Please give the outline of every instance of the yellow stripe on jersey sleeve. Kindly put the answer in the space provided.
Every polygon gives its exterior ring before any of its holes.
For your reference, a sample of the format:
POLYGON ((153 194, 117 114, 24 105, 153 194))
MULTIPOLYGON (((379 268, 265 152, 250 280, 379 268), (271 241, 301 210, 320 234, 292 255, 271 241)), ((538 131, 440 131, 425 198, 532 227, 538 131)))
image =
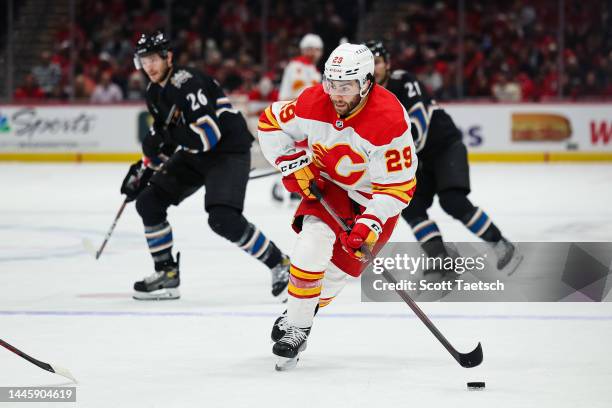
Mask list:
POLYGON ((264 131, 282 130, 272 111, 271 106, 268 106, 260 116, 258 124, 258 129, 264 131))
POLYGON ((291 275, 301 279, 310 280, 319 280, 323 278, 324 274, 324 272, 311 272, 303 270, 298 268, 291 264, 290 269, 290 273, 291 275))
POLYGON ((392 183, 388 184, 372 183, 372 194, 382 194, 391 196, 407 204, 411 201, 416 185, 416 179, 413 178, 409 181, 405 183, 392 183))

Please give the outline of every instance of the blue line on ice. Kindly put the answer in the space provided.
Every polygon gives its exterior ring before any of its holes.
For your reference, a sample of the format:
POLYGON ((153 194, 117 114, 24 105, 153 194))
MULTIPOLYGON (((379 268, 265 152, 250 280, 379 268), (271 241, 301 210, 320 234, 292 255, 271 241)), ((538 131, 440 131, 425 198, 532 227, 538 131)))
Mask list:
MULTIPOLYGON (((278 313, 266 312, 198 311, 116 311, 58 311, 0 310, 0 316, 87 316, 110 317, 128 316, 135 317, 235 317, 246 318, 277 317, 278 313)), ((457 314, 432 314, 429 318, 441 320, 546 320, 569 321, 612 321, 612 315, 591 316, 587 315, 479 315, 457 314)), ((373 318, 416 319, 416 316, 409 313, 402 314, 376 313, 325 313, 317 318, 334 318, 367 319, 373 318)))

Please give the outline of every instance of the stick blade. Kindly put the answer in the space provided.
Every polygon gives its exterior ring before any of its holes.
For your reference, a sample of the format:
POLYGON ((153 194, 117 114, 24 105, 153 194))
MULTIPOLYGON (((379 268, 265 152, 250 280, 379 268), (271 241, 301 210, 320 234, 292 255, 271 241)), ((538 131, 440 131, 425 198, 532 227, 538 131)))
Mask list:
POLYGON ((469 368, 475 367, 481 364, 483 360, 483 353, 481 343, 479 342, 475 349, 469 353, 464 354, 460 353, 459 354, 458 362, 462 367, 469 368))
POLYGON ((53 372, 66 378, 69 379, 75 383, 79 383, 78 382, 70 372, 69 370, 63 367, 55 365, 50 364, 52 369, 53 369, 53 372))

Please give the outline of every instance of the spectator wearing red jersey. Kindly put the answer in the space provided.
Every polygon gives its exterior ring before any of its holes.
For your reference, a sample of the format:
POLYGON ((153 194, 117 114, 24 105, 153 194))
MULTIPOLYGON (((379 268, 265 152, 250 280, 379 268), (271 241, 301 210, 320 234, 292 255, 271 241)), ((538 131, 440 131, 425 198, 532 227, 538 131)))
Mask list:
POLYGON ((18 102, 23 102, 43 100, 45 97, 45 93, 39 86, 36 81, 35 77, 31 74, 27 74, 24 79, 23 83, 15 90, 14 95, 14 100, 18 102))
POLYGON ((278 96, 279 94, 278 89, 275 88, 273 82, 269 76, 263 76, 259 81, 256 87, 251 90, 248 96, 250 101, 263 101, 274 102, 278 100, 278 96))

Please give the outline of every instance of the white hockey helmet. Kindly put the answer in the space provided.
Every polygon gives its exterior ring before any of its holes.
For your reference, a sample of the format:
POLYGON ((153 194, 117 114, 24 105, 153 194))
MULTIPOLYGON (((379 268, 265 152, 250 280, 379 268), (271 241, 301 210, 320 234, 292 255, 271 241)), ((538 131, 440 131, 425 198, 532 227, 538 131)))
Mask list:
POLYGON ((367 46, 363 44, 357 44, 345 43, 338 46, 331 54, 325 64, 323 85, 326 93, 333 95, 353 95, 358 94, 362 97, 366 96, 374 82, 374 72, 375 62, 373 54, 367 46), (358 86, 350 86, 356 79, 358 86))
POLYGON ((304 35, 299 44, 299 48, 302 50, 308 48, 312 48, 323 49, 323 42, 320 36, 316 34, 311 33, 307 33, 309 34, 304 35))

